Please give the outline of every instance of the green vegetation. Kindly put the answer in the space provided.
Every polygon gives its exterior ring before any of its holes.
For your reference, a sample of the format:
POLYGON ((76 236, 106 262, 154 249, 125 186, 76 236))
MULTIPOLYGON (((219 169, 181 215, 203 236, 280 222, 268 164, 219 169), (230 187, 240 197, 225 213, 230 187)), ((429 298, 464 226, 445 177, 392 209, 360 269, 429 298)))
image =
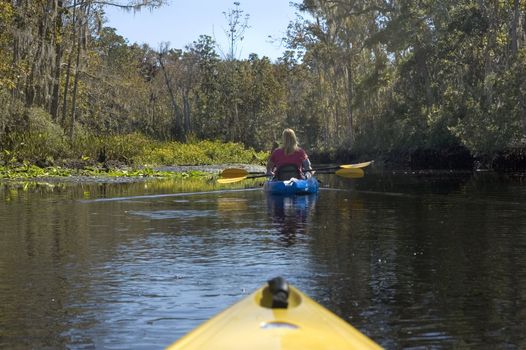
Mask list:
POLYGON ((33 165, 26 164, 21 166, 0 166, 0 179, 15 179, 19 180, 37 178, 53 178, 57 177, 86 176, 122 177, 151 177, 174 178, 204 177, 211 175, 207 173, 199 171, 173 172, 155 170, 151 168, 131 169, 105 169, 98 167, 94 167, 88 166, 82 169, 75 169, 59 167, 47 167, 43 168, 33 165))
MULTIPOLYGON (((57 179, 57 181, 50 181, 46 179, 26 179, 20 178, 16 180, 6 181, 0 182, 0 201, 8 202, 12 202, 26 198, 28 193, 38 193, 42 194, 59 193, 63 194, 67 193, 70 198, 78 199, 79 198, 88 199, 106 197, 137 196, 164 193, 176 193, 205 192, 226 189, 237 189, 252 188, 261 186, 264 179, 250 180, 240 183, 224 185, 217 184, 214 178, 209 175, 196 176, 172 173, 172 176, 168 177, 157 178, 153 181, 122 181, 115 183, 111 186, 107 186, 108 182, 86 181, 62 181, 62 179, 57 179)), ((220 203, 222 203, 226 206, 231 207, 236 205, 236 201, 229 201, 228 198, 219 198, 220 203)))
MULTIPOLYGON (((102 137, 88 136, 76 138, 76 142, 71 143, 65 138, 42 129, 42 132, 14 135, 13 150, 3 149, 0 156, 0 178, 21 178, 75 176, 91 176, 164 177, 187 177, 204 176, 203 172, 185 172, 177 174, 173 172, 153 170, 153 167, 163 165, 192 165, 238 163, 263 163, 269 153, 256 152, 252 149, 246 149, 240 144, 215 141, 195 141, 186 143, 174 142, 162 142, 150 139, 140 134, 133 134, 102 137)), ((57 134, 61 134, 59 128, 57 134)))
MULTIPOLYGON (((526 1, 452 1, 412 0, 399 2, 304 0, 298 5, 298 11, 309 15, 290 24, 286 40, 287 50, 277 62, 252 54, 246 59, 237 59, 231 49, 229 57, 219 58, 212 38, 203 35, 183 50, 162 45, 158 50, 129 43, 112 28, 89 25, 101 22, 106 4, 89 0, 49 2, 0 2, 0 145, 4 161, 8 163, 15 157, 33 163, 51 164, 62 158, 96 160, 100 157, 132 164, 183 164, 261 161, 260 153, 252 152, 248 157, 231 143, 242 144, 257 151, 267 151, 285 126, 295 129, 302 145, 312 154, 326 154, 331 157, 374 157, 416 159, 415 154, 447 157, 457 150, 458 159, 469 159, 473 156, 491 165, 500 156, 523 155, 526 143, 526 1), (218 140, 228 145, 217 147, 200 140, 218 140)), ((147 0, 139 3, 117 3, 131 9, 162 6, 163 0, 147 0)), ((231 15, 243 13, 238 7, 231 15)))

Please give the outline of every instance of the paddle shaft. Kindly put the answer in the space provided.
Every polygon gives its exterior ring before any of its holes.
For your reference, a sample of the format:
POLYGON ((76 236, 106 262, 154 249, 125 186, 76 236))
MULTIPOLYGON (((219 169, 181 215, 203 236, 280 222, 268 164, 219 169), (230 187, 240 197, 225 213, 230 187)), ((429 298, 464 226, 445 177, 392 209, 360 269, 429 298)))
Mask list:
MULTIPOLYGON (((266 176, 266 174, 261 172, 248 172, 247 170, 240 168, 230 168, 223 170, 219 177, 228 178, 240 178, 249 176, 249 179, 253 177, 248 175, 254 175, 258 177, 266 176)), ((334 166, 325 167, 310 169, 305 172, 311 172, 327 170, 336 170, 344 168, 348 169, 349 168, 353 169, 358 168, 362 168, 366 167, 374 161, 365 162, 354 164, 346 164, 334 166)))
POLYGON ((345 168, 349 169, 356 168, 362 168, 367 167, 370 163, 371 165, 372 161, 368 162, 367 162, 355 164, 350 164, 333 166, 320 168, 316 168, 308 171, 332 170, 335 170, 345 168))
POLYGON ((330 166, 332 167, 315 168, 314 168, 310 170, 306 170, 306 172, 320 171, 327 170, 333 170, 340 169, 340 166, 330 166))
MULTIPOLYGON (((329 170, 336 170, 341 169, 340 166, 332 166, 334 167, 315 168, 316 169, 305 170, 305 172, 315 172, 329 170)), ((257 175, 250 175, 246 177, 247 179, 252 178, 258 178, 268 176, 270 176, 265 173, 257 173, 253 172, 255 173, 247 173, 250 174, 259 174, 257 175)), ((334 172, 325 172, 325 174, 334 174, 334 172)))

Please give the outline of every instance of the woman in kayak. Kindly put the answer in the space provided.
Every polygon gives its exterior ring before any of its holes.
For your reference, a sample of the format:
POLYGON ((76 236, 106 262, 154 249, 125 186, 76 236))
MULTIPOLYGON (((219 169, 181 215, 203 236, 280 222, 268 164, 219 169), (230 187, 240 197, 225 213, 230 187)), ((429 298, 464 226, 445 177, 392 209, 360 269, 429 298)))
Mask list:
POLYGON ((282 147, 273 150, 267 164, 267 175, 274 177, 279 180, 288 180, 293 177, 298 178, 309 178, 312 174, 312 170, 310 161, 305 151, 298 146, 298 142, 295 133, 292 129, 286 128, 282 134, 282 147))

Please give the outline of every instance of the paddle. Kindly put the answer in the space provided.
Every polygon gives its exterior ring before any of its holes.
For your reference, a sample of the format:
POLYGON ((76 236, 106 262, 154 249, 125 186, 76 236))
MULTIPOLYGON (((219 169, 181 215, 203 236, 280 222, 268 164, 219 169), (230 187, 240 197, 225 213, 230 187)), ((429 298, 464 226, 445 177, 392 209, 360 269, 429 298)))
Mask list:
POLYGON ((223 184, 233 183, 241 181, 246 179, 250 179, 266 177, 268 175, 264 174, 260 174, 258 175, 248 175, 235 177, 227 178, 219 178, 217 181, 218 183, 223 184))
POLYGON ((328 167, 322 168, 313 169, 313 171, 326 170, 341 169, 339 168, 347 169, 351 169, 364 168, 368 166, 374 162, 375 161, 369 161, 360 163, 352 164, 347 164, 335 166, 328 167))
MULTIPOLYGON (((364 176, 364 171, 360 168, 344 168, 338 170, 334 172, 324 172, 324 174, 335 174, 342 177, 347 178, 360 178, 364 176)), ((235 177, 224 178, 220 178, 216 181, 221 184, 226 184, 238 182, 247 179, 251 179, 264 177, 268 176, 265 174, 251 175, 247 175, 235 177)))
MULTIPOLYGON (((228 168, 223 170, 220 174, 221 177, 226 178, 235 178, 240 177, 247 176, 251 173, 244 169, 240 168, 228 168)), ((262 172, 258 172, 260 173, 255 173, 258 174, 265 174, 262 172)))
MULTIPOLYGON (((251 174, 258 174, 256 173, 251 173, 244 169, 240 168, 227 168, 222 171, 219 176, 226 179, 235 178, 241 178, 249 176, 251 174)), ((327 167, 312 169, 312 171, 330 170, 341 169, 357 169, 366 167, 374 161, 365 162, 353 164, 348 164, 336 166, 327 167)), ((261 177, 265 176, 264 172, 255 177, 261 177)), ((253 178, 252 176, 248 178, 253 178)))
POLYGON ((360 178, 364 176, 364 170, 361 168, 345 168, 335 171, 334 173, 338 176, 346 178, 360 178))

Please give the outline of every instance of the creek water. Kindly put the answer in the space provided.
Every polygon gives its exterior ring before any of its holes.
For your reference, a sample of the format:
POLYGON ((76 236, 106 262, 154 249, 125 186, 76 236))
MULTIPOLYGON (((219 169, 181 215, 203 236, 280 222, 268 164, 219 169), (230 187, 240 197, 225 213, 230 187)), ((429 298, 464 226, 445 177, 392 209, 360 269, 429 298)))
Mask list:
POLYGON ((524 178, 484 173, 430 173, 426 174, 375 172, 371 169, 363 179, 353 180, 321 175, 322 188, 317 196, 267 197, 256 183, 252 189, 209 186, 198 192, 164 181, 121 184, 100 183, 76 184, 0 185, 0 349, 162 349, 224 308, 242 298, 274 276, 281 276, 387 349, 526 348, 526 182, 524 178))

